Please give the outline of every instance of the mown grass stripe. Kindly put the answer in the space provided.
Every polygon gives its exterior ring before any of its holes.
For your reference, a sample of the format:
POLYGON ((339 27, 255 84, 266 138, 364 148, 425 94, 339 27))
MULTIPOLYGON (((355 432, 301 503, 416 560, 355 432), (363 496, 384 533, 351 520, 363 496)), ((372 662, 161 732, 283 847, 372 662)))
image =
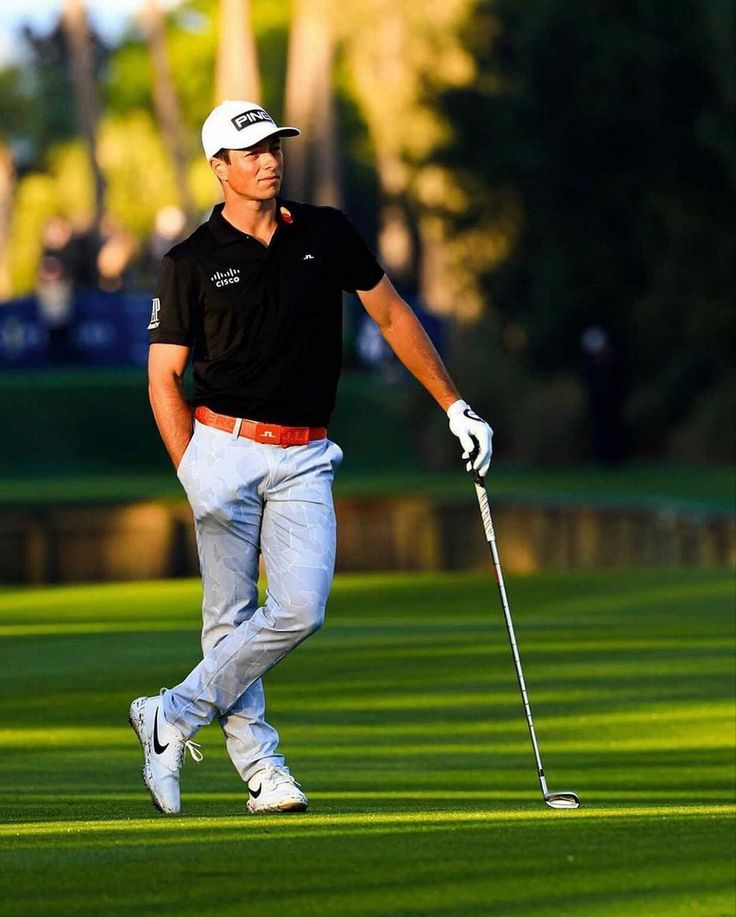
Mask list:
POLYGON ((217 724, 201 733, 206 761, 182 771, 183 815, 172 820, 154 812, 140 781, 141 752, 125 721, 131 697, 176 683, 198 657, 200 587, 196 581, 0 591, 0 819, 0 856, 6 869, 3 910, 10 917, 79 913, 157 913, 314 917, 501 914, 693 916, 732 913, 736 846, 734 791, 733 577, 729 571, 656 570, 508 578, 536 723, 550 786, 579 792, 584 807, 575 812, 552 812, 542 802, 492 577, 481 574, 338 578, 324 629, 265 678, 270 709, 290 764, 312 798, 306 816, 254 818, 244 815, 245 789, 228 761, 217 724))

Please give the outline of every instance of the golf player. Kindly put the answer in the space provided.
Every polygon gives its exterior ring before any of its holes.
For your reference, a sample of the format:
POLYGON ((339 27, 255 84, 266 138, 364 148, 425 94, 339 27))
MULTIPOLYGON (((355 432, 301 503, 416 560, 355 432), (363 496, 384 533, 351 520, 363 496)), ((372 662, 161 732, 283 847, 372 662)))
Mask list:
POLYGON ((345 215, 336 209, 282 200, 279 196, 284 166, 281 138, 298 136, 296 127, 279 127, 262 107, 249 101, 224 101, 209 114, 201 130, 204 152, 225 196, 206 222, 164 256, 150 321, 149 394, 157 426, 193 510, 203 585, 202 661, 179 683, 156 696, 136 698, 130 706, 130 720, 144 751, 143 778, 157 808, 164 813, 180 812, 180 772, 186 750, 202 760, 193 738, 200 728, 219 718, 231 760, 248 788, 247 810, 252 813, 304 811, 309 801, 280 755, 278 732, 266 721, 263 675, 322 625, 334 568, 336 532, 331 485, 343 452, 327 435, 341 366, 342 292, 355 293, 397 356, 448 415, 450 430, 459 438, 467 464, 485 475, 490 461, 492 430, 461 398, 423 328, 345 215), (263 557, 268 585, 265 603, 258 605, 259 556, 263 557), (194 393, 189 403, 183 395, 182 380, 191 357, 194 393))

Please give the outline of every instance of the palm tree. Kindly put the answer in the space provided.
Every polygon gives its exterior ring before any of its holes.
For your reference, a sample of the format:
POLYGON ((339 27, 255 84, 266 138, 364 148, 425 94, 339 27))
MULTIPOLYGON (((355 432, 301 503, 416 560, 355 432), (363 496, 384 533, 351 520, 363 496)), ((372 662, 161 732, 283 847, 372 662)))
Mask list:
POLYGON ((219 39, 216 65, 215 96, 215 104, 225 99, 241 99, 260 101, 261 92, 257 50, 251 24, 250 5, 249 0, 220 0, 219 9, 219 39))
POLYGON ((194 214, 194 205, 189 187, 187 171, 187 153, 182 131, 178 98, 171 74, 165 39, 165 25, 163 13, 157 0, 148 0, 143 15, 153 74, 153 97, 158 120, 167 148, 171 151, 179 194, 182 208, 190 219, 194 214))
POLYGON ((287 174, 288 190, 293 197, 310 200, 318 204, 339 206, 342 199, 337 130, 337 110, 333 84, 333 65, 335 50, 335 38, 332 20, 335 5, 327 0, 294 0, 288 52, 285 108, 287 121, 303 129, 303 136, 289 148, 289 161, 287 174))
POLYGON ((95 77, 92 41, 84 0, 64 0, 62 14, 62 23, 68 46, 73 88, 80 127, 86 142, 94 181, 95 203, 94 227, 98 227, 105 208, 105 180, 97 155, 97 130, 100 114, 100 107, 95 77))
POLYGON ((482 305, 474 283, 489 259, 484 234, 454 231, 446 215, 462 213, 468 202, 451 171, 436 162, 436 152, 449 137, 451 129, 434 100, 448 87, 469 85, 474 78, 474 62, 462 46, 461 31, 472 15, 473 0, 416 0, 400 5, 393 0, 341 0, 340 34, 358 102, 370 134, 375 153, 381 196, 379 220, 379 254, 388 271, 405 285, 417 288, 424 305, 435 312, 466 317, 476 315, 482 305))

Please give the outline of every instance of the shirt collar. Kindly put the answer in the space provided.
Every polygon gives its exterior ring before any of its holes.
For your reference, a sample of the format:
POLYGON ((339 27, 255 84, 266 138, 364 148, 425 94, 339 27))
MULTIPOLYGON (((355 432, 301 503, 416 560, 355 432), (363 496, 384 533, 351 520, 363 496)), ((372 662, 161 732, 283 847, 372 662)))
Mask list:
MULTIPOLYGON (((226 220, 222 214, 224 207, 224 201, 214 206, 208 221, 209 228, 217 242, 224 244, 250 238, 247 234, 242 232, 226 220)), ((277 198, 277 212, 278 226, 280 230, 289 229, 293 226, 295 221, 294 206, 291 202, 287 203, 277 198)))
POLYGON ((221 213, 224 207, 224 202, 215 205, 211 214, 208 222, 210 230, 217 241, 222 244, 241 240, 248 237, 226 220, 221 213))

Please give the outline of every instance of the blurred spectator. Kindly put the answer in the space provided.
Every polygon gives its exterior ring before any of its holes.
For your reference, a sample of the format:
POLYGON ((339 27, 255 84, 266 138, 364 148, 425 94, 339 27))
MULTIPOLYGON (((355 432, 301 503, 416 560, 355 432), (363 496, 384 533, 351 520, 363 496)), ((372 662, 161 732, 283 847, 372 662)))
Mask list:
POLYGON ((355 343, 357 353, 363 366, 372 370, 385 371, 387 365, 391 360, 393 354, 383 337, 376 323, 369 316, 363 316, 360 322, 355 343))
POLYGON ((99 288, 106 292, 116 292, 122 289, 124 281, 124 274, 132 261, 137 249, 137 243, 135 237, 114 218, 108 215, 103 218, 101 225, 101 243, 96 261, 99 288))
POLYGON ((71 220, 64 216, 56 215, 49 219, 43 228, 43 248, 36 280, 36 292, 39 314, 48 334, 48 355, 51 362, 67 362, 71 355, 71 330, 74 318, 74 288, 77 263, 77 253, 71 220))
POLYGON ((169 205, 159 209, 156 214, 153 234, 151 236, 141 259, 139 285, 142 289, 148 289, 154 285, 158 276, 162 258, 173 246, 183 238, 187 227, 186 215, 180 207, 173 205, 169 205))
POLYGON ((615 355, 607 329, 594 324, 585 329, 581 336, 581 347, 583 355, 583 373, 587 388, 590 446, 593 458, 597 462, 609 464, 619 461, 624 457, 623 431, 620 416, 621 391, 615 355))
POLYGON ((177 206, 171 205, 158 209, 155 219, 155 228, 149 244, 149 249, 153 258, 159 261, 168 251, 177 242, 182 238, 186 225, 186 218, 182 209, 177 206))

